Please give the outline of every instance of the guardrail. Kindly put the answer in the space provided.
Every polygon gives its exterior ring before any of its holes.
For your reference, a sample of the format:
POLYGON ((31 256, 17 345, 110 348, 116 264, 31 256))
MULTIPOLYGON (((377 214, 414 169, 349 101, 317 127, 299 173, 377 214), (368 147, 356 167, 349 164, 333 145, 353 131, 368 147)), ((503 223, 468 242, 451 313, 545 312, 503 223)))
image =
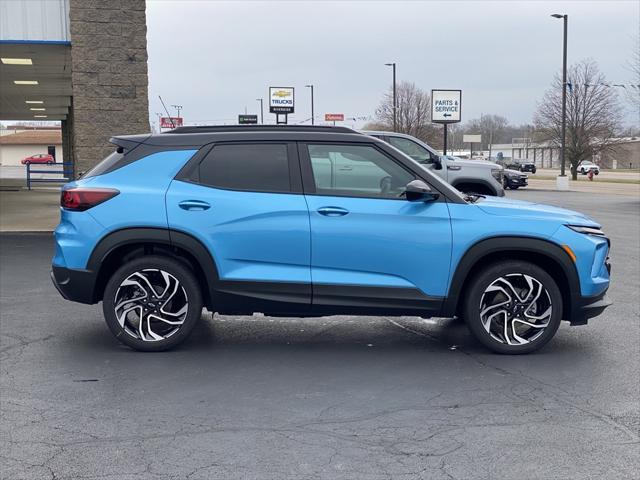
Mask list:
POLYGON ((26 166, 26 181, 28 190, 31 190, 31 183, 67 183, 73 178, 73 163, 55 163, 52 165, 57 165, 62 166, 62 170, 36 170, 32 169, 33 165, 39 166, 44 164, 34 164, 28 163, 26 166), (33 173, 58 174, 64 175, 62 178, 30 178, 33 173))

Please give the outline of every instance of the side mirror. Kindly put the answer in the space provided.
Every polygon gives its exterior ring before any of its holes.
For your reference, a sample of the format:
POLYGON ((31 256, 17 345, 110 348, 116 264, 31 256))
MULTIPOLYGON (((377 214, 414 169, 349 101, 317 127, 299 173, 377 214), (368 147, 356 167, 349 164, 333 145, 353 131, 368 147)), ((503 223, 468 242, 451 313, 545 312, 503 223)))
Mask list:
POLYGON ((432 161, 434 165, 434 169, 436 170, 440 170, 443 168, 442 164, 442 160, 440 156, 437 155, 433 156, 432 154, 432 161))
POLYGON ((425 182, 421 180, 413 180, 407 184, 404 194, 405 194, 407 200, 411 202, 431 202, 437 200, 439 197, 439 193, 433 192, 429 186, 425 182))

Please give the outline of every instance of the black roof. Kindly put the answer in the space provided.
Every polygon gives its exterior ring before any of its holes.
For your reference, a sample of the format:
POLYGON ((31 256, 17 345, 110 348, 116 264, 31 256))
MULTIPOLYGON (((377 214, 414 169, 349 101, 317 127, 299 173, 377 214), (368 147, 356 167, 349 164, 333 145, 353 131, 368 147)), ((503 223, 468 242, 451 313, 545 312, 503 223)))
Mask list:
POLYGON ((179 127, 173 130, 160 134, 152 134, 115 136, 109 141, 126 149, 132 148, 135 144, 142 144, 158 146, 189 147, 196 147, 215 142, 240 140, 245 141, 344 141, 359 142, 372 141, 372 138, 346 127, 287 125, 243 125, 239 126, 195 126, 179 127))

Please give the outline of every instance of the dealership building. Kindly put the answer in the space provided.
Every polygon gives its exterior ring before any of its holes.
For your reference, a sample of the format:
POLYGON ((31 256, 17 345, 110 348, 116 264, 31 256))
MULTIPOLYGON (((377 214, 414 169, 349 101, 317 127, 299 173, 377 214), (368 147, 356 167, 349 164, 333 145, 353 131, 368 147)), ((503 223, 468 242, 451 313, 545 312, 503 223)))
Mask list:
POLYGON ((104 158, 112 149, 107 140, 113 135, 143 133, 149 132, 146 27, 145 0, 13 0, 0 2, 0 120, 21 122, 48 121, 61 121, 61 144, 59 150, 65 162, 73 163, 75 172, 84 171, 104 158))

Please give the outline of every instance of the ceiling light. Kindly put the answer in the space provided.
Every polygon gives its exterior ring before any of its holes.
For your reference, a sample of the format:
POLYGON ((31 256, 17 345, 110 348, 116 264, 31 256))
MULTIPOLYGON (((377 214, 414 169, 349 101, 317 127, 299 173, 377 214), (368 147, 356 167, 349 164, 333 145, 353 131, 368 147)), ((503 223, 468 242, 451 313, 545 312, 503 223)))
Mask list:
POLYGON ((45 108, 30 108, 31 111, 44 111, 47 109, 45 108))
POLYGON ((1 62, 4 64, 13 65, 32 65, 32 59, 28 58, 1 58, 1 62))
POLYGON ((36 80, 14 80, 14 84, 19 85, 37 85, 40 83, 36 80))
POLYGON ((34 118, 47 118, 47 115, 34 115, 34 118))
POLYGON ((43 104, 44 102, 40 100, 28 100, 24 102, 28 104, 43 104))

